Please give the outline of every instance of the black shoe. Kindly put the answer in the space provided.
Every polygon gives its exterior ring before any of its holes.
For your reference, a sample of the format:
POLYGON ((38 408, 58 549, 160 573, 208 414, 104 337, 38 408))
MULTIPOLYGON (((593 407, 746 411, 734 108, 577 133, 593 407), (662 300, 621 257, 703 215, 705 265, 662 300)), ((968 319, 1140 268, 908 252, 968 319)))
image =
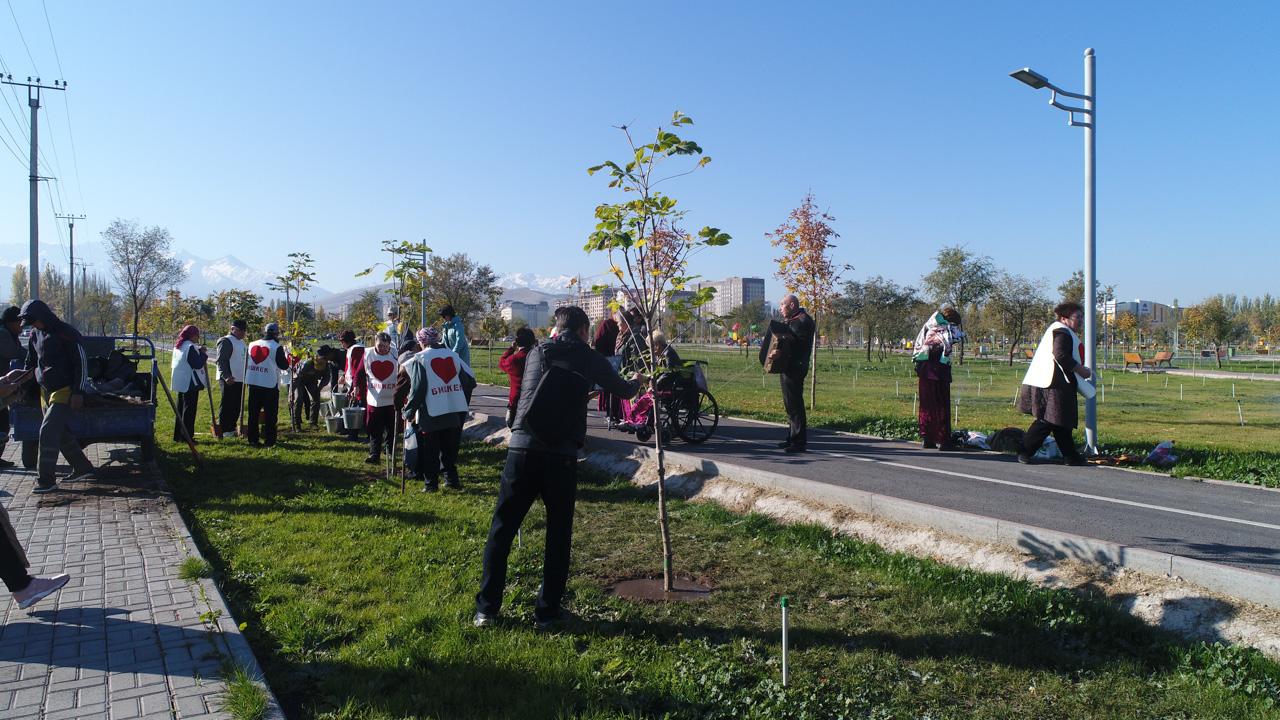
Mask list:
POLYGON ((445 487, 451 489, 459 490, 463 487, 458 477, 455 476, 446 478, 445 483, 445 487))
POLYGON ((0 458, 0 468, 5 468, 14 467, 15 463, 6 459, 0 458))
POLYGON ((424 483, 421 492, 427 493, 434 492, 438 491, 439 487, 438 481, 428 481, 424 483))
POLYGON ((1064 458, 1064 465, 1078 467, 1083 466, 1087 466, 1088 464, 1084 457, 1078 454, 1073 454, 1064 458))
POLYGON ((791 448, 792 444, 791 440, 787 440, 777 444, 778 448, 784 449, 791 448))
POLYGON ((47 484, 39 484, 31 491, 36 494, 43 494, 55 491, 59 488, 56 483, 51 482, 47 484))
POLYGON ((938 445, 934 442, 929 440, 924 440, 922 443, 922 449, 935 449, 938 445))
POLYGON ((1032 456, 1024 452, 1019 452, 1017 455, 1017 460, 1019 463, 1029 465, 1034 464, 1034 460, 1032 456))
POLYGON ((539 617, 535 616, 534 623, 534 629, 539 632, 553 632, 559 628, 563 623, 564 619, 562 615, 557 615, 550 617, 539 617))
POLYGON ((958 445, 954 443, 944 443, 938 448, 942 451, 959 451, 963 449, 962 446, 958 445))
POLYGON ((364 460, 365 463, 375 465, 380 464, 381 460, 379 455, 374 453, 370 453, 364 460))
POLYGON ((807 447, 804 445, 791 444, 791 445, 786 446, 784 452, 788 454, 794 454, 807 452, 807 447))
POLYGON ((480 612, 476 612, 473 618, 473 626, 479 628, 489 627, 494 625, 498 622, 499 616, 496 614, 491 614, 480 612))

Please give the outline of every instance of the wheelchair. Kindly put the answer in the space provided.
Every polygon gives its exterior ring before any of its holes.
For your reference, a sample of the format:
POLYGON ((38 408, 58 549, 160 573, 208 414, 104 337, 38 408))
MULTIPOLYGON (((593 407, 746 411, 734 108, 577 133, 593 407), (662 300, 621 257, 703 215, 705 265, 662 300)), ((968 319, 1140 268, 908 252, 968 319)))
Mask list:
MULTIPOLYGON (((703 368, 707 363, 703 361, 689 361, 660 375, 656 382, 655 404, 660 408, 662 440, 666 443, 677 437, 690 444, 698 444, 710 439, 718 426, 719 416, 718 404, 708 389, 703 368)), ((650 409, 647 422, 635 426, 635 435, 639 441, 644 442, 652 438, 654 431, 654 412, 650 409)))

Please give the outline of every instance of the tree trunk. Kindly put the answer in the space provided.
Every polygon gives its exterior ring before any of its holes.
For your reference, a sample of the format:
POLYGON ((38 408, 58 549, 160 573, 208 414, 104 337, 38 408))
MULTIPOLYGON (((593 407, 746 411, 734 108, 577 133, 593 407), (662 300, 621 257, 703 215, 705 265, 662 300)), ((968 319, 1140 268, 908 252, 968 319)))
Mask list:
POLYGON ((659 520, 663 559, 663 591, 668 593, 674 590, 673 555, 671 541, 665 482, 665 457, 661 431, 661 406, 656 400, 656 381, 651 377, 649 383, 649 390, 655 400, 653 404, 654 444, 657 460, 659 520))
POLYGON ((811 384, 810 391, 810 409, 816 409, 816 383, 817 369, 816 365, 817 357, 819 337, 816 320, 814 320, 815 328, 811 349, 811 356, 810 379, 811 384))

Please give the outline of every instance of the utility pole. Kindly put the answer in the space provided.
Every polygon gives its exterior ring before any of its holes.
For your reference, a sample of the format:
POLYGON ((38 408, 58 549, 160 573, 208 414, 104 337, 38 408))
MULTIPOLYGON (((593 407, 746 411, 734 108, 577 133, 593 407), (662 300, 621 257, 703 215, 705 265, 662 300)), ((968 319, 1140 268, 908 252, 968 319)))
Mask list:
POLYGON ((67 319, 68 323, 74 325, 75 309, 74 273, 76 265, 74 251, 74 223, 76 219, 85 219, 86 215, 62 214, 55 214, 55 218, 68 220, 69 228, 69 252, 70 270, 68 278, 68 300, 67 319))
POLYGON ((40 90, 45 89, 62 91, 66 89, 65 81, 55 80, 53 85, 43 85, 41 79, 28 77, 25 82, 14 80, 12 74, 0 77, 0 84, 4 84, 27 87, 28 93, 28 103, 30 110, 30 128, 29 188, 30 258, 29 281, 31 299, 39 299, 39 256, 38 241, 39 237, 38 222, 38 184, 42 179, 39 174, 38 165, 38 110, 40 106, 40 90))

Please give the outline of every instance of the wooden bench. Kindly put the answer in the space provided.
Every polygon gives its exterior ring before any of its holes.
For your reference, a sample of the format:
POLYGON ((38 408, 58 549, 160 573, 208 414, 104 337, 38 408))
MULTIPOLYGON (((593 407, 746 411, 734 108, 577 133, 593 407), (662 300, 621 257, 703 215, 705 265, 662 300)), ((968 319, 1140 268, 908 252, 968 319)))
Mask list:
POLYGON ((1173 351, 1164 351, 1162 352, 1158 352, 1148 363, 1153 367, 1159 367, 1162 363, 1167 367, 1172 368, 1173 351))
POLYGON ((1131 366, 1135 366, 1140 369, 1143 368, 1147 361, 1142 358, 1140 354, 1136 353, 1129 353, 1127 352, 1123 354, 1124 368, 1127 369, 1131 366))

